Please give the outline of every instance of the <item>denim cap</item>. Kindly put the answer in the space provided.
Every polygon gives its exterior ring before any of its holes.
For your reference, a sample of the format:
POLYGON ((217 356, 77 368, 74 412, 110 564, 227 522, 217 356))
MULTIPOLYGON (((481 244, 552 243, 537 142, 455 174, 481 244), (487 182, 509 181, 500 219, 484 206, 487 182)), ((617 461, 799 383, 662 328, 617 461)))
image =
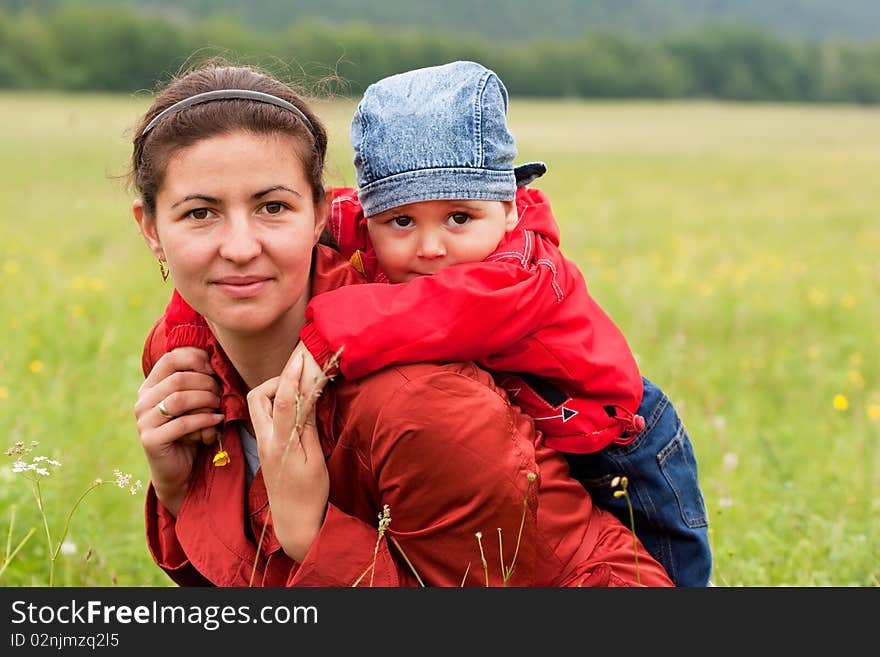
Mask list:
POLYGON ((404 204, 427 200, 458 199, 510 201, 514 199, 517 187, 530 183, 547 171, 543 162, 534 162, 514 167, 513 162, 517 150, 506 120, 508 97, 506 88, 494 72, 475 62, 458 61, 444 65, 418 69, 384 78, 367 88, 352 121, 350 137, 353 148, 360 202, 367 217, 404 204))

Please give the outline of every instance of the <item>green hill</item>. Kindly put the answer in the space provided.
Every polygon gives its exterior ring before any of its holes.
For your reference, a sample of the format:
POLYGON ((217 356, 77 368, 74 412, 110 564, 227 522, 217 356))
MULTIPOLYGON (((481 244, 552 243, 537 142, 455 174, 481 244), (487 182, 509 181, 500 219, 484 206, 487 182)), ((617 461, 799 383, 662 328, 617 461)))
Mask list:
POLYGON ((28 8, 34 11, 45 11, 64 4, 130 5, 183 20, 222 14, 254 27, 267 30, 282 28, 303 20, 317 20, 336 24, 358 22, 394 27, 427 27, 469 35, 480 34, 505 42, 536 37, 572 37, 590 29, 601 28, 634 34, 653 35, 679 32, 711 22, 739 22, 762 28, 776 34, 800 38, 823 38, 837 37, 855 40, 880 38, 880 4, 874 0, 726 0, 540 0, 446 0, 442 2, 420 0, 184 0, 4 0, 7 11, 28 8))

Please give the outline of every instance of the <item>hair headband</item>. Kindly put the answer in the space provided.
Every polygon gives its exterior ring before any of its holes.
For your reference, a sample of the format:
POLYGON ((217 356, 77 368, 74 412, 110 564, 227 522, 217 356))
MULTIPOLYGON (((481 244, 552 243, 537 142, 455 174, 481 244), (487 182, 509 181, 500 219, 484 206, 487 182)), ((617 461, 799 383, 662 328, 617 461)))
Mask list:
POLYGON ((142 139, 160 122, 169 115, 190 106, 218 100, 233 99, 246 99, 278 106, 293 113, 301 119, 312 134, 317 139, 316 131, 312 123, 299 108, 287 101, 272 95, 258 91, 239 89, 226 89, 205 92, 184 99, 175 103, 158 114, 150 121, 141 133, 142 139))

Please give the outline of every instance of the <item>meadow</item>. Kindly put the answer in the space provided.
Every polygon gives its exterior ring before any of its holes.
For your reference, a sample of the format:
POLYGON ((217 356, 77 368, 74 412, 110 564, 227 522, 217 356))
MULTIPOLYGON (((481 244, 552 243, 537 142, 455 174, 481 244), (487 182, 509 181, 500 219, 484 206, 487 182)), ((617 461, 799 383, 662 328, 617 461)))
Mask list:
MULTIPOLYGON (((879 586, 880 582, 880 352, 876 335, 880 320, 880 206, 875 185, 880 165, 880 110, 869 107, 513 100, 510 121, 519 143, 519 161, 544 160, 550 172, 534 185, 548 192, 562 230, 563 252, 581 266, 591 291, 626 334, 644 374, 669 393, 694 443, 708 510, 717 586, 879 586)), ((142 379, 140 356, 145 335, 163 309, 171 292, 136 230, 125 180, 131 127, 148 99, 129 96, 1 93, 0 98, 0 439, 3 450, 18 442, 63 465, 42 462, 51 476, 11 470, 15 456, 0 456, 0 565, 0 585, 42 586, 49 583, 72 586, 171 586, 149 557, 143 531, 143 490, 128 488, 148 479, 131 408, 142 379), (69 511, 98 477, 108 483, 91 490, 73 514, 64 545, 57 545, 69 511), (38 477, 52 548, 29 481, 24 475, 38 477), (131 479, 121 489, 115 485, 114 470, 131 479)), ((318 108, 329 123, 332 151, 329 184, 354 184, 347 134, 353 103, 335 100, 318 108)))

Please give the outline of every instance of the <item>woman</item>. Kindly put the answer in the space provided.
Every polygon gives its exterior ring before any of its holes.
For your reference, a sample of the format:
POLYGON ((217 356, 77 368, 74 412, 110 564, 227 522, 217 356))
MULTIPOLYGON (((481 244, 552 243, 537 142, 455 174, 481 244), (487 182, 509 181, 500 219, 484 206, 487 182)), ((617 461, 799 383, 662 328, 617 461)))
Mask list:
POLYGON ((144 116, 134 140, 133 183, 138 192, 132 211, 148 246, 173 278, 177 291, 147 340, 143 361, 145 376, 134 410, 152 476, 145 509, 148 543, 156 562, 180 585, 261 586, 317 586, 506 585, 511 586, 672 585, 664 570, 614 517, 592 505, 589 495, 569 475, 565 458, 543 446, 531 420, 510 403, 488 374, 471 363, 426 363, 388 368, 357 381, 334 380, 312 407, 296 403, 312 372, 296 342, 310 296, 363 280, 335 250, 319 242, 327 215, 322 176, 326 147, 325 129, 301 98, 281 82, 248 68, 204 66, 168 84, 144 116))

